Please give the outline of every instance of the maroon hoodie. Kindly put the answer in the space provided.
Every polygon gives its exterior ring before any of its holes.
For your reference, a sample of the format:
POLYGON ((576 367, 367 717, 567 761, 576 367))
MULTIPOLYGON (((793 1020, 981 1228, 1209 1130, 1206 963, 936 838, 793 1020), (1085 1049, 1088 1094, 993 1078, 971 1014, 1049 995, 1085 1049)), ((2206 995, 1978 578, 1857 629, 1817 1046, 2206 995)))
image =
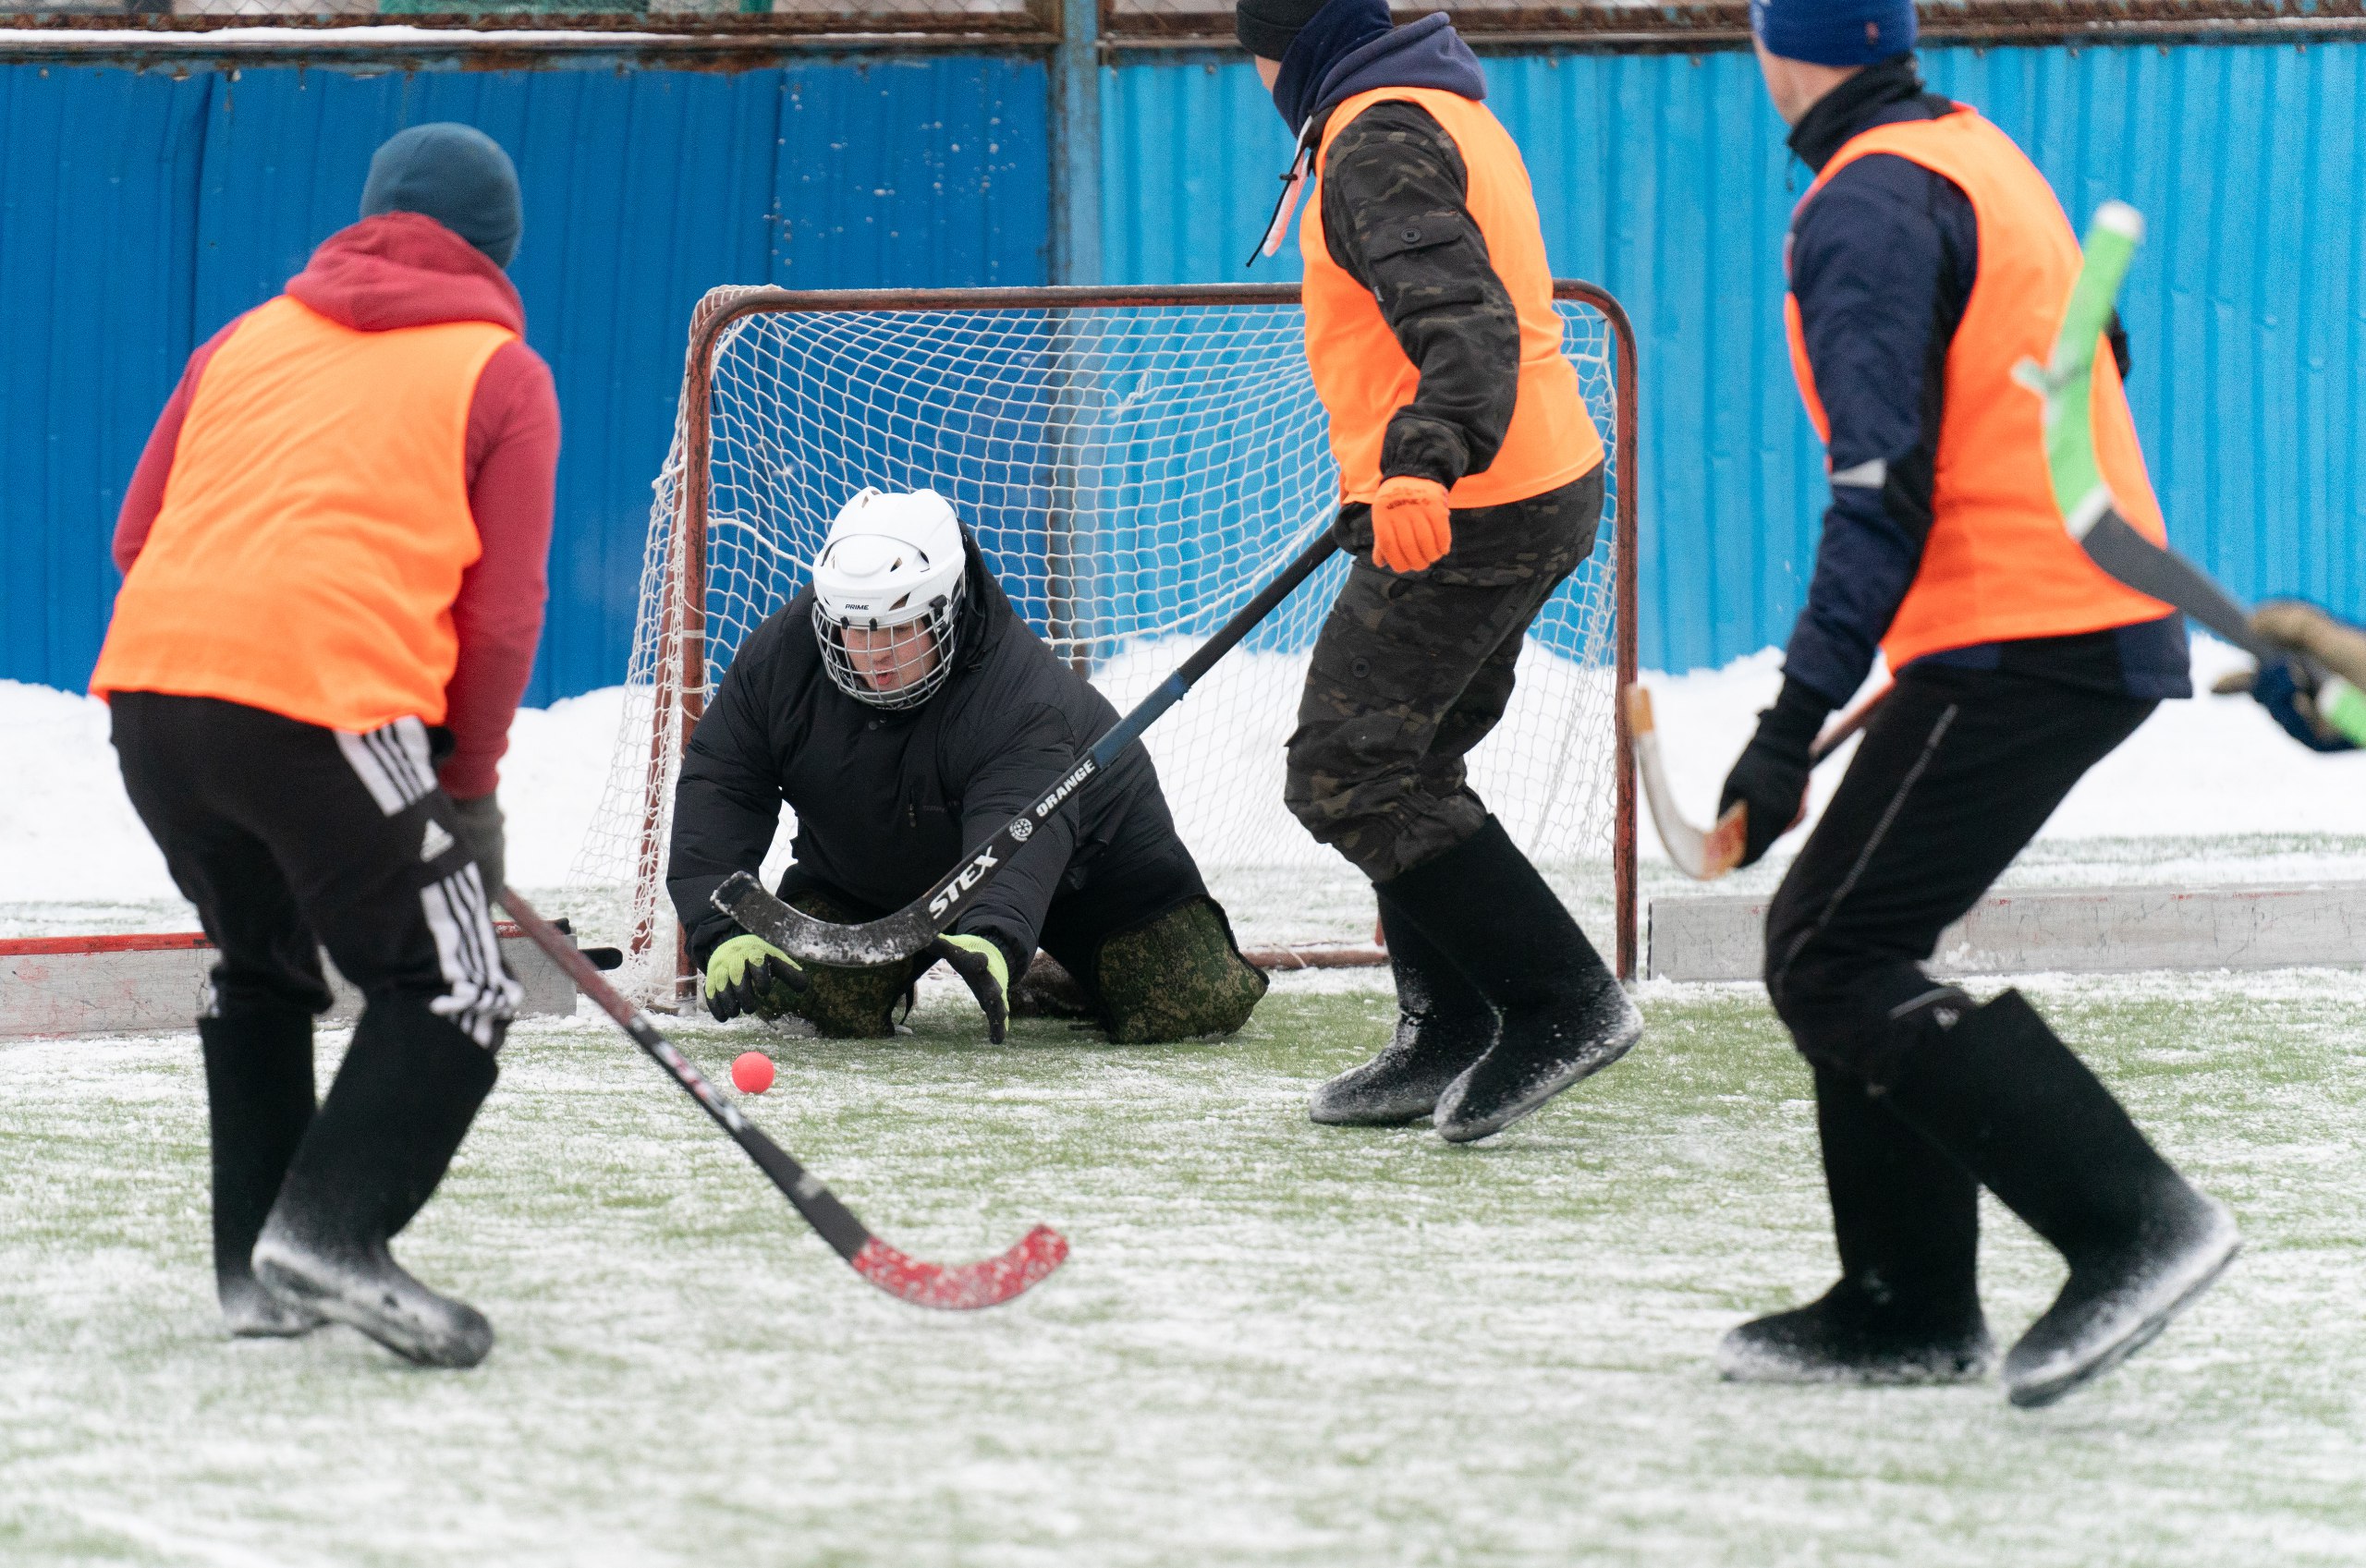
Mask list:
MULTIPOLYGON (((550 371, 521 338, 496 350, 479 375, 470 407, 465 453, 470 503, 482 553, 465 574, 452 611, 459 648, 444 721, 457 743, 439 771, 440 784, 455 799, 479 798, 494 790, 512 717, 527 683, 542 628, 560 427, 558 405, 550 371)), ((375 331, 455 321, 486 321, 524 333, 523 305, 505 272, 455 233, 421 214, 395 211, 368 218, 325 240, 286 292, 311 309, 355 330, 375 331)), ((211 358, 243 316, 195 350, 148 441, 123 501, 112 550, 118 568, 128 573, 159 512, 187 407, 211 358)))

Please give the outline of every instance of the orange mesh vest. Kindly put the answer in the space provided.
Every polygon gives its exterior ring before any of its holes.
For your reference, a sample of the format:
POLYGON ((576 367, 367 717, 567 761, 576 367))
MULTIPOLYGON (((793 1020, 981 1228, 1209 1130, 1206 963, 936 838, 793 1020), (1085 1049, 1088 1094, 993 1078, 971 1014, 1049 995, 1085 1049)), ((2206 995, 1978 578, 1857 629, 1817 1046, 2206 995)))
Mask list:
MULTIPOLYGON (((2091 632, 2159 618, 2171 607, 2122 587, 2092 563, 2066 530, 2050 487, 2039 397, 2012 380, 2013 367, 2025 358, 2046 361, 2081 260, 2078 242, 2052 188, 2007 136, 1966 105, 1942 118, 1882 125, 1854 137, 1833 156, 1801 201, 1802 209, 1838 171, 1858 158, 1886 152, 1942 174, 1967 193, 1974 211, 1979 248, 1976 279, 1945 363, 1944 412, 1935 452, 1932 524, 1918 573, 1882 642, 1893 670, 1923 654, 1989 642, 2091 632)), ((2166 536, 2112 354, 2104 347, 2096 357, 2090 409, 2098 460, 2127 521, 2156 542, 2166 536)), ((1811 419, 1828 441, 1829 426, 1808 359, 1796 297, 1785 297, 1793 366, 1811 419)))
POLYGON ((376 332, 351 330, 283 295, 250 312, 208 360, 185 417, 158 517, 121 590, 91 685, 93 691, 141 690, 223 699, 337 730, 362 733, 408 715, 440 723, 458 650, 450 608, 481 545, 468 500, 465 453, 470 407, 482 366, 515 334, 491 322, 459 322, 376 332))
POLYGON ((1604 449, 1562 346, 1562 332, 1530 179, 1516 144, 1489 111, 1473 100, 1438 90, 1390 87, 1352 95, 1336 106, 1322 139, 1300 228, 1307 346, 1313 382, 1329 415, 1330 435, 1346 500, 1369 503, 1382 483, 1380 461, 1387 423, 1416 394, 1420 375, 1392 333, 1372 293, 1333 260, 1324 242, 1321 197, 1323 160, 1333 141, 1357 115, 1379 102, 1414 103, 1433 116, 1456 144, 1468 172, 1466 205, 1484 238, 1489 261, 1509 293, 1519 322, 1520 359, 1516 408, 1504 442, 1488 468, 1466 475, 1447 493, 1456 509, 1500 504, 1532 497, 1573 481, 1601 463, 1604 449))

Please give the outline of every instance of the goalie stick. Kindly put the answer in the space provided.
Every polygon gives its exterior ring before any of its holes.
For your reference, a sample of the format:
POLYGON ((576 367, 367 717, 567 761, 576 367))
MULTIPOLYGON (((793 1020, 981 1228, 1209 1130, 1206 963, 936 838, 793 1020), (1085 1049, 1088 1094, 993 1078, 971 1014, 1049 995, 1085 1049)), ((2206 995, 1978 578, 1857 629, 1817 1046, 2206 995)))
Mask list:
MULTIPOLYGON (((1737 801, 1705 832, 1691 825, 1676 804, 1660 752, 1649 692, 1639 684, 1627 687, 1622 694, 1636 760, 1650 813, 1668 857, 1680 871, 1696 881, 1715 881, 1738 867, 1747 842, 1747 804, 1737 801)), ((1820 765, 1862 728, 1892 688, 1885 684, 1826 729, 1810 750, 1810 768, 1820 765)))
POLYGON ((2143 233, 2143 217, 2126 202, 2107 201, 2097 209, 2082 245, 2082 261, 2047 365, 2023 360, 2015 376, 2042 398, 2051 484, 2067 529, 2095 565, 2127 587, 2175 607, 2264 664, 2289 660, 2302 666, 2314 684, 2318 713, 2354 743, 2366 744, 2366 694, 2303 653, 2269 642, 2252 631, 2250 614, 2203 572, 2167 545, 2154 543, 2124 519, 2095 457, 2090 412, 2092 360, 2143 233))
POLYGON ((903 909, 866 923, 845 925, 818 920, 782 903, 747 871, 735 872, 710 895, 712 904, 747 930, 801 961, 840 966, 873 966, 909 958, 949 928, 961 909, 987 886, 1038 830, 1104 773, 1153 723, 1181 699, 1213 665, 1335 553, 1338 544, 1329 527, 1182 665, 1070 765, 1037 804, 1005 824, 928 892, 903 909))
POLYGON ((821 1236, 865 1280, 890 1295, 918 1307, 953 1310, 975 1309, 1007 1302, 1048 1276, 1063 1263, 1069 1248, 1063 1235, 1040 1224, 998 1258, 953 1267, 912 1258, 873 1235, 825 1185, 746 1118, 733 1102, 713 1088, 640 1010, 611 987, 572 942, 539 916, 516 892, 504 887, 499 900, 524 933, 726 1130, 821 1236))

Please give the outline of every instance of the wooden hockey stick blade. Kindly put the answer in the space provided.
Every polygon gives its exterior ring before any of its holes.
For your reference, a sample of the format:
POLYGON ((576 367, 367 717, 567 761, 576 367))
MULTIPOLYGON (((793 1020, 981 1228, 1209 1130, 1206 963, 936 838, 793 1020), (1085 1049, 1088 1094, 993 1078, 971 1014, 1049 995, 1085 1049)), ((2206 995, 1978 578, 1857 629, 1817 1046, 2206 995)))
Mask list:
MULTIPOLYGON (((1747 805, 1738 801, 1706 833, 1690 825, 1677 807, 1665 773, 1648 691, 1633 684, 1624 693, 1635 754, 1651 815, 1672 862, 1694 881, 1715 881, 1738 867, 1747 845, 1747 805)), ((1833 723, 1818 737, 1810 753, 1810 767, 1820 766, 1867 724, 1895 687, 1886 684, 1833 723)), ((1804 800, 1800 814, 1787 826, 1796 827, 1804 817, 1804 800)))
POLYGON ((864 1279, 887 1294, 918 1307, 962 1311, 997 1305, 1019 1295, 1057 1269, 1067 1256, 1068 1244, 1056 1231, 1040 1224, 1001 1256, 964 1265, 949 1266, 914 1259, 874 1236, 829 1188, 750 1121, 701 1075, 642 1012, 615 990, 581 954, 513 891, 504 887, 499 900, 527 936, 555 962, 738 1144, 812 1228, 864 1279))
POLYGON ((1704 881, 1717 880, 1738 865, 1747 841, 1747 807, 1738 801, 1705 833, 1687 821, 1674 801, 1660 752, 1649 692, 1639 685, 1630 685, 1624 691, 1633 750, 1650 813, 1670 861, 1689 878, 1704 881))

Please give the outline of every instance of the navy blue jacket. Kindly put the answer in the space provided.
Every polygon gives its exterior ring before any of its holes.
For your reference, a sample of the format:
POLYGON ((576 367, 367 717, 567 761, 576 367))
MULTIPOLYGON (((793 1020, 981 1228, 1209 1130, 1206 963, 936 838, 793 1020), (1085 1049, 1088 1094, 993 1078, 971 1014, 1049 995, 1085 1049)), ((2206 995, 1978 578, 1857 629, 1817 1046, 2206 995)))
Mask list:
MULTIPOLYGON (((1945 359, 1978 273, 1979 234, 1970 198, 1946 177, 1899 156, 1876 154, 1857 159, 1835 176, 1795 217, 1787 243, 1789 276, 1816 384, 1829 419, 1828 455, 1834 480, 1808 597, 1787 650, 1786 677, 1836 707, 1856 692, 1919 567, 1931 524, 1934 454, 1943 411, 1945 359)), ((1984 644, 1928 655, 1915 663, 2008 671, 2084 687, 2153 699, 2191 695, 2183 620, 2174 616, 2096 633, 1984 644)), ((1948 114, 1950 102, 1923 91, 1910 54, 1861 71, 1820 101, 1793 128, 1789 147, 1819 172, 1849 139, 1875 126, 1948 114)), ((2126 372, 2126 340, 2115 320, 2112 341, 2126 372)))

